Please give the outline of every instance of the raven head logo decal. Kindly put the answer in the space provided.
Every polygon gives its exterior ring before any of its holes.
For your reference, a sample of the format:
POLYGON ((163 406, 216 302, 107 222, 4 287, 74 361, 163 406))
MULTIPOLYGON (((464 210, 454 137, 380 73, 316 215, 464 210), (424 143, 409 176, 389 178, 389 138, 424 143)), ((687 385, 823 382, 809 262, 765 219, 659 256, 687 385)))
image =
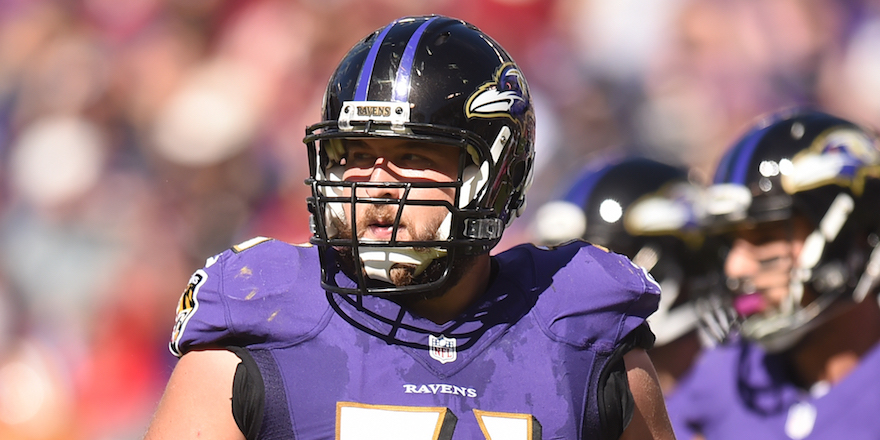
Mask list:
POLYGON ((468 118, 476 118, 512 117, 522 113, 529 107, 528 96, 528 87, 523 76, 517 67, 511 63, 505 63, 496 70, 494 81, 488 82, 479 87, 475 93, 468 99, 466 106, 466 114, 468 118))

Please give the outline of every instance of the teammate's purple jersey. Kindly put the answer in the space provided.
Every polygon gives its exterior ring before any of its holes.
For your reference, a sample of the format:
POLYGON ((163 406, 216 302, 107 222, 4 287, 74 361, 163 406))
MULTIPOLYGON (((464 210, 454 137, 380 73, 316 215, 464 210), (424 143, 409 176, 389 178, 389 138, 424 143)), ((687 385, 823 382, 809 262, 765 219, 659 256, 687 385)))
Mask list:
POLYGON ((677 438, 687 440, 700 431, 706 439, 842 439, 855 440, 880 439, 880 375, 880 345, 874 347, 863 359, 856 369, 835 386, 822 390, 821 385, 810 392, 794 385, 779 355, 769 355, 755 345, 744 342, 718 348, 705 353, 666 403, 677 438))
MULTIPOLYGON (((252 242, 212 258, 204 269, 197 271, 181 302, 171 348, 177 355, 203 344, 246 346, 258 364, 267 389, 263 433, 303 439, 506 439, 565 439, 596 438, 601 397, 598 391, 599 376, 624 337, 642 324, 657 307, 660 289, 647 273, 624 257, 579 241, 549 251, 525 244, 495 256, 500 270, 485 295, 459 318, 441 326, 412 314, 388 299, 327 294, 319 285, 320 273, 317 248, 298 247, 271 240, 252 242)), ((338 275, 337 280, 352 285, 350 280, 338 275)))

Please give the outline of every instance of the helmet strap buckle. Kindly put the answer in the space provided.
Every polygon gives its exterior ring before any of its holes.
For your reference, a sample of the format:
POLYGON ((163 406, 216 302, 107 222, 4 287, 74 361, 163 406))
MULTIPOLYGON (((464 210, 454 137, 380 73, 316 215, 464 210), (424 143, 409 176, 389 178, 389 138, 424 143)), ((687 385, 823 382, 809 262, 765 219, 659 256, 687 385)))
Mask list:
POLYGON ((493 240, 501 237, 504 227, 502 220, 498 218, 491 218, 475 219, 471 218, 465 220, 465 228, 464 235, 470 238, 479 239, 486 239, 493 240))

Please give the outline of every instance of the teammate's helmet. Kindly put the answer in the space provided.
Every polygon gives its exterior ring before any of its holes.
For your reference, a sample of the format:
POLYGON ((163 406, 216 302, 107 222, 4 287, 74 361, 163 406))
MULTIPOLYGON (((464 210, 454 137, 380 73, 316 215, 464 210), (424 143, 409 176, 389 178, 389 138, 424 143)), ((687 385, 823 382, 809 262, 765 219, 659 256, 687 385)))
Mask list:
MULTIPOLYGON (((716 226, 724 227, 791 219, 793 215, 804 215, 814 228, 793 268, 787 301, 778 311, 749 315, 740 312, 740 333, 746 338, 757 341, 772 351, 784 350, 797 342, 801 336, 828 317, 826 310, 841 299, 861 301, 875 288, 880 268, 880 252, 871 250, 877 248, 880 204, 880 153, 875 135, 851 122, 817 111, 797 109, 777 113, 762 119, 728 150, 718 166, 706 208, 716 226)), ((727 280, 734 293, 726 303, 736 313, 738 303, 757 293, 747 291, 738 280, 727 280)))
POLYGON ((312 195, 308 201, 314 224, 312 243, 320 247, 325 257, 330 248, 348 249, 362 266, 356 289, 342 288, 334 282, 329 260, 324 257, 322 283, 327 290, 351 293, 390 294, 434 290, 448 279, 450 263, 458 255, 473 255, 487 252, 499 242, 503 230, 524 209, 526 192, 531 183, 534 152, 534 111, 525 78, 509 54, 497 43, 470 23, 434 15, 399 19, 367 36, 350 50, 331 77, 324 98, 322 121, 307 128, 304 141, 308 146, 312 195), (343 139, 380 137, 416 140, 460 147, 459 177, 452 183, 378 183, 342 181, 340 162, 343 139), (366 204, 443 206, 450 212, 435 240, 414 242, 396 239, 400 218, 394 223, 390 241, 360 242, 354 226, 350 238, 343 238, 333 225, 341 222, 357 203, 366 204), (391 265, 415 259, 421 264, 444 264, 443 276, 415 285, 399 287, 370 281, 365 278, 387 281, 386 271, 391 265), (426 200, 417 200, 408 195, 411 188, 452 187, 455 191, 455 205, 426 200), (404 190, 402 199, 357 197, 358 188, 390 185, 404 190), (356 196, 340 196, 346 187, 356 196))
POLYGON ((661 285, 662 294, 659 310, 648 319, 657 337, 656 345, 663 345, 698 327, 698 319, 693 300, 695 293, 707 291, 721 277, 716 250, 701 232, 690 202, 701 195, 701 187, 689 181, 686 170, 646 158, 630 157, 625 159, 603 160, 590 164, 576 179, 563 199, 546 203, 536 214, 535 231, 538 241, 550 245, 574 239, 583 239, 627 256, 650 273, 661 285))

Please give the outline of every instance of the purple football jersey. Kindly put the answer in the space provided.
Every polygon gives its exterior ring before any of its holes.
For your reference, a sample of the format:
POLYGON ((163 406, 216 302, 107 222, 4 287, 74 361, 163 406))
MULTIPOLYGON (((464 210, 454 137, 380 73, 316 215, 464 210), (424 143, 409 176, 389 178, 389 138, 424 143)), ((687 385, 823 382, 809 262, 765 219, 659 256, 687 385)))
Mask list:
POLYGON ((667 401, 668 412, 678 439, 691 439, 697 433, 702 433, 706 439, 849 439, 880 439, 880 419, 876 416, 880 405, 880 345, 876 346, 864 357, 858 367, 839 383, 823 390, 816 389, 812 393, 793 384, 780 356, 768 354, 756 345, 744 341, 707 351, 667 401))
MULTIPOLYGON (((485 295, 457 319, 439 326, 386 299, 326 293, 321 287, 318 249, 259 239, 210 259, 206 267, 196 272, 180 304, 171 347, 177 355, 204 344, 245 346, 256 361, 265 382, 266 402, 261 434, 263 438, 332 439, 566 439, 597 438, 600 398, 598 387, 600 374, 626 336, 644 323, 659 302, 659 288, 646 272, 624 257, 579 241, 550 250, 523 245, 494 256, 500 270, 485 295)), ((336 281, 352 285, 352 281, 339 274, 336 281)))

